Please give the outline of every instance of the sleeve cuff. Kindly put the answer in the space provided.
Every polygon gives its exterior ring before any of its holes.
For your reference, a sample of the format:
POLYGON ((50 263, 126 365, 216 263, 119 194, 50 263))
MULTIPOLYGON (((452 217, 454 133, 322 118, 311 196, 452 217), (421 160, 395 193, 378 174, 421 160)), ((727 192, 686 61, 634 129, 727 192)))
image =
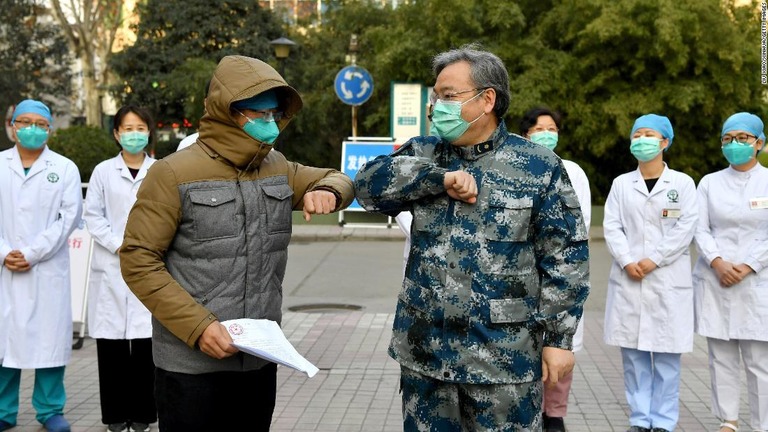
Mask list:
POLYGON ((553 347, 562 349, 567 350, 573 350, 573 335, 560 334, 556 333, 549 332, 545 332, 544 341, 543 345, 546 347, 553 347))

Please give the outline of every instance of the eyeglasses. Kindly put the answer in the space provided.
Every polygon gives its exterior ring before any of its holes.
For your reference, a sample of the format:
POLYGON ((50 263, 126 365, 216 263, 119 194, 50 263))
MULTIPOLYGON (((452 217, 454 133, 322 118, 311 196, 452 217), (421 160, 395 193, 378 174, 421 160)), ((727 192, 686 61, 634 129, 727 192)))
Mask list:
POLYGON ((443 97, 439 97, 435 92, 430 97, 430 103, 428 107, 428 111, 427 116, 430 121, 432 121, 432 115, 434 110, 435 104, 439 101, 458 103, 461 105, 463 105, 479 95, 484 91, 491 87, 486 87, 484 88, 475 88, 467 90, 449 93, 446 93, 443 97), (480 91, 472 97, 463 102, 456 101, 455 98, 459 95, 469 93, 475 91, 480 91))
POLYGON ((49 123, 44 120, 33 121, 28 119, 16 119, 13 123, 21 128, 26 128, 34 125, 41 129, 48 130, 49 128, 49 123))
POLYGON ((455 98, 460 95, 476 91, 482 91, 486 90, 491 87, 484 87, 482 88, 475 88, 456 92, 446 93, 441 96, 436 93, 432 93, 430 97, 430 102, 433 106, 438 100, 440 100, 447 102, 455 101, 455 98))
POLYGON ((554 133, 558 133, 559 129, 556 127, 550 127, 546 128, 542 127, 535 127, 531 129, 529 129, 529 135, 535 133, 543 132, 545 131, 554 133))
POLYGON ((249 120, 253 120, 257 118, 262 119, 266 122, 278 122, 282 119, 284 114, 283 112, 262 110, 248 110, 256 114, 253 118, 247 116, 239 111, 237 112, 249 120))
POLYGON ((757 139, 757 137, 753 135, 745 133, 741 133, 736 135, 723 135, 720 142, 724 145, 729 144, 735 140, 738 143, 744 145, 750 145, 754 143, 749 143, 749 139, 757 139))

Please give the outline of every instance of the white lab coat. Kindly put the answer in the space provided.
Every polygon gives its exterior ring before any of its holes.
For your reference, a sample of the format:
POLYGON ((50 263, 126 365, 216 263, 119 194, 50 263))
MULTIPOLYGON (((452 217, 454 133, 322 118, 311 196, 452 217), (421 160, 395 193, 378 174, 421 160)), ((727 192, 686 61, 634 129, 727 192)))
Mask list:
POLYGON ((194 144, 199 136, 199 133, 194 133, 190 135, 181 140, 177 147, 177 151, 179 151, 194 144))
MULTIPOLYGON (((567 172, 577 196, 583 216, 588 233, 591 221, 591 193, 588 179, 585 173, 577 163, 563 159, 564 166, 567 172)), ((403 271, 405 271, 410 249, 410 230, 413 218, 412 213, 408 211, 404 211, 399 213, 396 217, 396 222, 405 235, 404 260, 403 271)), ((583 325, 583 318, 579 323, 573 339, 573 352, 583 349, 583 336, 584 332, 583 325)))
POLYGON ((690 246, 695 231, 698 215, 695 184, 689 175, 667 168, 667 164, 650 195, 639 170, 623 174, 614 180, 606 202, 603 226, 606 244, 613 258, 608 285, 604 330, 605 344, 651 352, 674 353, 691 352, 693 347, 693 297, 690 246), (623 269, 628 263, 637 262, 644 258, 652 260, 658 267, 639 282, 631 279, 623 269))
POLYGON ((70 285, 70 266, 68 238, 81 221, 82 203, 81 181, 78 169, 72 161, 52 151, 46 147, 25 175, 17 147, 0 152, 0 259, 4 259, 13 250, 20 250, 32 267, 28 272, 12 272, 3 266, 0 272, 0 361, 5 368, 31 369, 65 366, 71 357, 73 330, 70 285))
POLYGON ((403 266, 403 272, 405 272, 409 255, 411 242, 411 228, 413 217, 412 213, 409 211, 403 211, 398 214, 395 219, 399 227, 405 236, 405 242, 403 256, 404 261, 403 266))
MULTIPOLYGON (((570 179, 575 192, 579 201, 587 232, 590 230, 591 218, 591 192, 588 179, 584 171, 579 165, 572 161, 563 159, 562 161, 570 179)), ((573 352, 579 352, 583 347, 584 323, 584 314, 579 322, 576 332, 573 339, 573 352)))
POLYGON ((90 179, 86 197, 83 217, 87 228, 94 240, 94 248, 90 273, 87 316, 89 336, 96 339, 127 339, 150 338, 152 334, 151 314, 130 290, 122 278, 119 257, 117 252, 122 243, 128 215, 136 199, 136 194, 149 168, 156 160, 147 155, 137 175, 133 178, 122 156, 119 153, 116 157, 104 161, 96 166, 90 179))
POLYGON ((695 236, 695 241, 699 255, 694 271, 696 332, 703 336, 725 340, 740 339, 768 341, 768 248, 768 169, 758 164, 747 172, 740 172, 730 167, 703 177, 698 187, 700 218, 695 236), (721 287, 711 263, 717 256, 736 264, 745 263, 755 271, 738 284, 728 288, 721 287))

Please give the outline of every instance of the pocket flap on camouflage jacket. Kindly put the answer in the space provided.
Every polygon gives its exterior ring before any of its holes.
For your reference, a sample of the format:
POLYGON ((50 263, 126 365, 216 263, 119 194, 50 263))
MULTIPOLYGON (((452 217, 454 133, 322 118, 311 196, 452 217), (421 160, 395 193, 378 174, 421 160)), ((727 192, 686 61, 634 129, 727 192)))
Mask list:
POLYGON ((525 209, 533 207, 533 202, 532 198, 527 196, 519 197, 514 191, 506 189, 494 189, 489 192, 489 207, 500 207, 510 209, 525 209))
POLYGON ((511 323, 528 321, 529 317, 529 308, 524 299, 520 298, 515 298, 511 299, 493 299, 489 300, 490 310, 490 318, 492 323, 511 323))

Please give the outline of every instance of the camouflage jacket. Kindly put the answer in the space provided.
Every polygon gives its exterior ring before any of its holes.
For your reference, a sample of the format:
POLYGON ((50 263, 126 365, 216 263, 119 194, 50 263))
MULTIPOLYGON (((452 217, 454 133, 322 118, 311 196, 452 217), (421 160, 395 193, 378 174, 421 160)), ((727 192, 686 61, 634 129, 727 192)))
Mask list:
POLYGON ((560 159, 550 150, 508 133, 502 121, 490 140, 473 146, 457 147, 435 137, 414 137, 391 155, 381 156, 365 164, 355 177, 356 199, 367 210, 393 215, 405 210, 413 211, 411 246, 402 289, 399 296, 389 354, 403 366, 443 381, 481 384, 530 382, 541 378, 541 354, 543 345, 569 349, 589 291, 589 272, 587 235, 577 198, 560 159), (478 187, 477 203, 469 204, 449 198, 443 185, 444 174, 462 169, 475 177, 478 187))

